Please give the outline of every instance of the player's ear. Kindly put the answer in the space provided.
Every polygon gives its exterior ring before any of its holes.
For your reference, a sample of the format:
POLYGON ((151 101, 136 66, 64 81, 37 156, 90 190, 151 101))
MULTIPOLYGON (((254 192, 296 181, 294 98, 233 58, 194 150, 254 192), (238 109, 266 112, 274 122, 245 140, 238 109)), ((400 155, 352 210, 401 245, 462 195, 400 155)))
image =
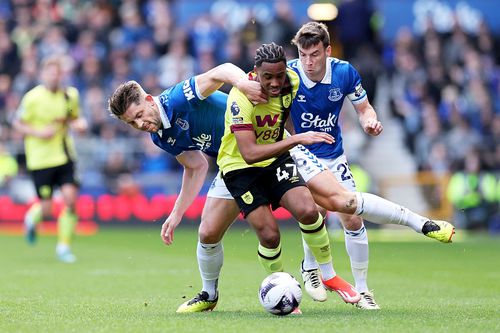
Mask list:
POLYGON ((330 57, 331 55, 331 51, 332 49, 330 45, 326 47, 325 51, 327 56, 330 57))
POLYGON ((147 102, 153 102, 153 100, 154 100, 152 95, 148 94, 146 94, 145 99, 147 102))

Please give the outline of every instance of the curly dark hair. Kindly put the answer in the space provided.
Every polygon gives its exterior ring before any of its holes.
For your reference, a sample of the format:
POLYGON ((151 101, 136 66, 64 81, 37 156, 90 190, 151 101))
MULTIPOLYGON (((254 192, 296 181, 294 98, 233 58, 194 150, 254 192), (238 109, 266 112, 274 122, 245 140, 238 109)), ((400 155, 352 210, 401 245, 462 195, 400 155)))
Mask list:
POLYGON ((260 67, 263 62, 268 62, 272 63, 283 62, 286 64, 286 57, 285 52, 283 47, 273 42, 269 44, 264 44, 256 50, 255 61, 255 66, 260 67))

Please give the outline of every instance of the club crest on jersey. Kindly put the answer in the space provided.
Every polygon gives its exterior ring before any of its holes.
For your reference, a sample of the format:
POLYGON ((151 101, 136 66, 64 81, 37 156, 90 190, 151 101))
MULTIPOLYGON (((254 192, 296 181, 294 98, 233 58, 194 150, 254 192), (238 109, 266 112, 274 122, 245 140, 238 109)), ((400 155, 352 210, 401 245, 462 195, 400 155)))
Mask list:
POLYGON ((250 204, 253 202, 253 196, 250 191, 248 191, 242 195, 241 198, 244 202, 245 203, 249 205, 250 204))
POLYGON ((182 130, 187 130, 189 129, 189 125, 188 121, 185 120, 180 118, 177 118, 175 122, 182 130))
POLYGON ((285 109, 289 108, 291 104, 292 101, 291 96, 292 95, 288 94, 284 96, 282 96, 282 104, 285 109))
POLYGON ((240 113, 240 109, 236 102, 237 101, 233 101, 231 105, 231 112, 233 116, 235 116, 239 114, 240 113))
POLYGON ((329 90, 329 94, 328 99, 333 102, 339 101, 343 96, 342 92, 341 92, 340 88, 334 88, 329 90))

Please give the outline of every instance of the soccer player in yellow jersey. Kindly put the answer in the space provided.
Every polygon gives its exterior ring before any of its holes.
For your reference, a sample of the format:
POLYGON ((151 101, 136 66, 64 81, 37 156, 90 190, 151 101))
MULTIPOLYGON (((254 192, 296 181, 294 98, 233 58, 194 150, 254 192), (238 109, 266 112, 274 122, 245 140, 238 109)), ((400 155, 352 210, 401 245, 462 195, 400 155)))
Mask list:
POLYGON ((85 120, 79 116, 79 95, 77 89, 72 87, 66 88, 62 86, 63 74, 60 59, 56 57, 50 57, 43 61, 41 67, 41 84, 26 93, 22 100, 14 122, 14 127, 25 136, 25 149, 27 168, 32 176, 39 202, 32 205, 26 214, 25 219, 26 236, 28 243, 33 244, 36 239, 36 225, 45 218, 50 218, 52 210, 52 198, 55 187, 60 187, 61 192, 65 207, 58 218, 58 241, 56 249, 57 256, 62 262, 71 263, 77 259, 70 250, 70 243, 78 218, 76 214, 75 207, 79 186, 75 178, 74 165, 76 156, 73 142, 69 132, 70 128, 78 132, 83 132, 88 128, 85 120))
MULTIPOLYGON (((324 285, 330 289, 338 289, 339 281, 346 282, 336 275, 333 267, 328 234, 322 217, 318 210, 311 194, 297 170, 297 166, 288 151, 298 144, 333 143, 333 138, 329 134, 318 132, 308 132, 289 137, 284 137, 284 129, 292 102, 299 85, 298 75, 287 67, 283 47, 272 43, 263 45, 256 51, 254 72, 251 74, 255 80, 260 82, 263 89, 269 97, 268 104, 253 105, 244 94, 234 87, 229 94, 225 117, 225 131, 219 151, 217 162, 228 190, 236 201, 243 215, 255 230, 259 240, 258 251, 259 260, 268 273, 283 271, 279 226, 271 212, 270 206, 274 209, 281 206, 288 210, 299 223, 303 238, 319 264, 324 285)), ((351 286, 344 291, 349 294, 345 299, 349 303, 357 303, 361 297, 351 286)))

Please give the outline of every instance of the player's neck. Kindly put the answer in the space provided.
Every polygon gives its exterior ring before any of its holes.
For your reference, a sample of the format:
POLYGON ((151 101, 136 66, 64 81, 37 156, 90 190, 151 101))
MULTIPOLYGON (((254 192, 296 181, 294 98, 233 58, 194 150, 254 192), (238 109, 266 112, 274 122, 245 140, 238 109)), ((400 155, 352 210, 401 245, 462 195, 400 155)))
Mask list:
POLYGON ((50 92, 55 93, 61 90, 62 90, 60 86, 59 85, 53 86, 45 85, 45 88, 50 91, 50 92))

